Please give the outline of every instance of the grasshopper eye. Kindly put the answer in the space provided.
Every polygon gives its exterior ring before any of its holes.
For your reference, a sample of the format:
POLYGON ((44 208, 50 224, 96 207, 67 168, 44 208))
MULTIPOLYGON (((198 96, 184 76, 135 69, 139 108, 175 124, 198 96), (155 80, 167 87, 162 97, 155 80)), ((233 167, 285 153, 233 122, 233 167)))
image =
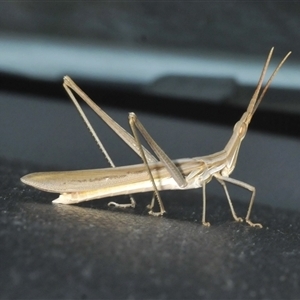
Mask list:
POLYGON ((245 133, 246 129, 247 131, 247 126, 241 119, 240 121, 236 123, 234 127, 234 131, 238 133, 240 135, 244 133, 245 133))
POLYGON ((239 130, 239 134, 241 135, 245 135, 245 134, 247 130, 247 125, 245 123, 241 123, 239 130))

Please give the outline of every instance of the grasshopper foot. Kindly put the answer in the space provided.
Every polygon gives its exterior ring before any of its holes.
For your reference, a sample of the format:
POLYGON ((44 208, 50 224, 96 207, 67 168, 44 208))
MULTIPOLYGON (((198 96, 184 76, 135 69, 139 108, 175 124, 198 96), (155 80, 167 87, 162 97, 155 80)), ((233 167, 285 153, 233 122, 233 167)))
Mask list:
POLYGON ((251 227, 262 228, 264 227, 259 223, 253 223, 249 220, 246 220, 246 221, 251 227))
POLYGON ((109 201, 108 206, 112 206, 120 208, 135 208, 136 204, 135 200, 133 198, 129 199, 131 200, 131 203, 124 204, 120 204, 115 202, 110 202, 109 201))
POLYGON ((236 217, 235 220, 237 222, 243 222, 243 218, 239 217, 236 217))
POLYGON ((121 204, 114 202, 110 202, 109 201, 108 206, 111 206, 121 208, 129 208, 129 207, 133 208, 136 207, 131 204, 132 203, 125 204, 121 204))
POLYGON ((210 223, 208 222, 202 222, 202 225, 206 227, 210 227, 210 223))
POLYGON ((162 216, 167 212, 163 210, 163 211, 158 212, 154 212, 151 210, 147 213, 153 216, 162 216))

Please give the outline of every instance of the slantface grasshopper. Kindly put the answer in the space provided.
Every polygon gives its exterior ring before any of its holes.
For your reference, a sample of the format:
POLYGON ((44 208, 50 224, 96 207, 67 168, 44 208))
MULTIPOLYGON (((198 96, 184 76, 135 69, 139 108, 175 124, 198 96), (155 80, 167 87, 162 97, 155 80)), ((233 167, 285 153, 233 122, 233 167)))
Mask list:
POLYGON ((223 186, 234 220, 240 222, 244 220, 237 216, 233 206, 226 186, 226 182, 245 188, 251 192, 251 198, 245 220, 252 227, 263 227, 258 223, 251 223, 250 217, 255 195, 255 188, 247 183, 229 177, 235 167, 241 143, 247 132, 248 126, 255 112, 275 75, 289 56, 290 52, 286 55, 277 67, 261 91, 262 84, 273 53, 273 47, 269 53, 256 88, 246 111, 235 125, 232 135, 224 149, 216 153, 210 155, 188 159, 171 160, 166 154, 155 142, 138 119, 134 113, 129 113, 129 122, 133 135, 129 133, 111 118, 84 93, 69 77, 65 75, 63 85, 108 161, 112 168, 55 172, 43 172, 29 174, 21 178, 21 182, 47 192, 57 193, 61 195, 52 203, 72 204, 90 200, 125 194, 130 195, 131 203, 122 205, 110 201, 110 205, 125 207, 135 207, 135 202, 131 194, 150 191, 154 192, 148 213, 156 216, 166 213, 159 192, 162 190, 191 189, 203 187, 203 201, 202 224, 206 226, 210 225, 206 220, 206 185, 213 177, 223 186), (116 167, 104 147, 77 101, 75 94, 85 101, 104 122, 134 151, 142 158, 144 164, 116 167), (158 158, 154 157, 148 150, 141 145, 138 131, 143 136, 158 158), (152 212, 156 198, 161 209, 157 212, 152 212))

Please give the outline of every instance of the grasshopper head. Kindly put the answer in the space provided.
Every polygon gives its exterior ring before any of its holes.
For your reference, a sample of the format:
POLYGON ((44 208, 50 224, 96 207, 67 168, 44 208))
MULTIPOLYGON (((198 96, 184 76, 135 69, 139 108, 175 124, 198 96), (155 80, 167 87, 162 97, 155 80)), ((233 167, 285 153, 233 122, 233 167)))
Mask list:
POLYGON ((260 93, 262 85, 273 51, 274 48, 272 48, 269 53, 268 57, 264 66, 257 86, 251 99, 246 112, 242 116, 240 120, 235 124, 232 137, 227 144, 225 148, 227 155, 227 161, 225 166, 221 172, 222 176, 229 176, 234 169, 237 159, 241 143, 245 136, 247 132, 248 127, 253 116, 256 110, 263 98, 274 77, 291 52, 288 53, 283 59, 272 74, 266 84, 261 93, 260 93))

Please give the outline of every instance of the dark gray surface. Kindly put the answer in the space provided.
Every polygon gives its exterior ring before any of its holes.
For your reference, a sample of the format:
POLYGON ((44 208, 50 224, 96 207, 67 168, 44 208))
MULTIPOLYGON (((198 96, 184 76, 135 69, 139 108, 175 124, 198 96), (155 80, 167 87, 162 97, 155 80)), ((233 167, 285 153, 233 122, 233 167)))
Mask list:
MULTIPOLYGON (((264 229, 253 229, 244 224, 238 224, 232 221, 225 197, 209 197, 208 208, 208 218, 212 225, 209 229, 199 225, 201 209, 201 191, 173 192, 162 193, 168 213, 166 217, 158 218, 148 216, 145 207, 152 195, 146 194, 137 197, 137 209, 125 211, 107 208, 107 200, 95 201, 76 206, 51 205, 54 196, 23 186, 18 178, 38 167, 0 159, 0 247, 1 265, 0 280, 1 284, 0 299, 178 299, 295 299, 299 297, 300 252, 299 220, 300 213, 256 204, 252 216, 253 221, 260 221, 264 224, 264 229)), ((238 215, 245 216, 247 205, 235 200, 234 202, 238 215)), ((120 201, 126 201, 121 196, 120 201)))
MULTIPOLYGON (((6 159, 0 159, 0 255, 2 259, 0 277, 0 298, 29 299, 96 299, 193 299, 197 298, 210 299, 296 299, 299 293, 299 203, 297 158, 299 143, 297 139, 254 132, 250 127, 243 145, 233 177, 254 185, 258 189, 251 220, 265 225, 261 230, 233 222, 223 190, 213 181, 207 186, 208 204, 207 220, 212 224, 212 228, 205 228, 200 225, 202 190, 165 192, 161 194, 168 213, 163 219, 147 216, 146 206, 152 197, 149 193, 137 196, 137 209, 125 211, 107 208, 108 199, 88 202, 75 206, 62 206, 50 204, 56 195, 38 191, 21 184, 19 177, 31 172, 49 170, 102 167, 105 163, 93 141, 71 104, 8 94, 1 94, 1 150, 6 159), (35 165, 25 164, 25 160, 35 161, 35 165), (286 208, 275 209, 274 205, 286 208), (259 203, 270 203, 266 207, 259 203)), ((222 149, 232 132, 232 128, 163 117, 138 112, 140 118, 158 142, 172 158, 212 153, 222 149)), ((120 165, 138 162, 138 158, 126 151, 121 142, 109 131, 104 130, 105 126, 96 122, 97 129, 120 165)), ((249 199, 249 192, 238 193, 237 187, 229 187, 237 213, 241 216, 245 216, 249 199)), ((127 112, 116 109, 108 109, 109 113, 127 128, 127 112)), ((115 201, 128 201, 124 196, 115 201)))
MULTIPOLYGON (((2 259, 0 277, 0 297, 19 299, 71 299, 193 299, 197 298, 210 299, 296 299, 299 293, 299 217, 298 168, 295 163, 300 142, 295 138, 270 135, 256 132, 250 128, 243 145, 233 177, 254 185, 258 189, 251 220, 263 223, 264 228, 260 230, 251 228, 245 224, 236 224, 232 220, 226 198, 221 188, 213 182, 207 186, 208 204, 207 220, 213 225, 210 229, 200 226, 202 190, 165 192, 161 194, 168 213, 164 218, 155 218, 147 215, 146 206, 152 197, 149 193, 137 196, 137 209, 125 211, 107 208, 108 199, 88 202, 77 206, 62 206, 50 204, 56 195, 41 192, 22 185, 19 178, 25 174, 35 171, 101 167, 105 162, 72 105, 39 98, 33 99, 10 94, 1 94, 1 150, 6 159, 0 159, 0 254, 2 259), (25 160, 35 161, 36 165, 24 164, 25 160), (286 208, 276 209, 274 205, 286 208), (263 202, 271 204, 264 207, 263 202)), ((197 156, 215 152, 223 148, 232 132, 232 128, 163 117, 138 112, 140 119, 172 158, 197 156)), ((100 123, 97 130, 117 160, 118 166, 140 161, 125 148, 111 132, 103 130, 104 126, 100 123)), ((236 187, 229 187, 236 210, 240 216, 245 216, 250 193, 243 191, 238 195, 236 187)), ((127 128, 127 112, 116 109, 107 110, 127 128)), ((128 201, 123 196, 113 200, 128 201)))

